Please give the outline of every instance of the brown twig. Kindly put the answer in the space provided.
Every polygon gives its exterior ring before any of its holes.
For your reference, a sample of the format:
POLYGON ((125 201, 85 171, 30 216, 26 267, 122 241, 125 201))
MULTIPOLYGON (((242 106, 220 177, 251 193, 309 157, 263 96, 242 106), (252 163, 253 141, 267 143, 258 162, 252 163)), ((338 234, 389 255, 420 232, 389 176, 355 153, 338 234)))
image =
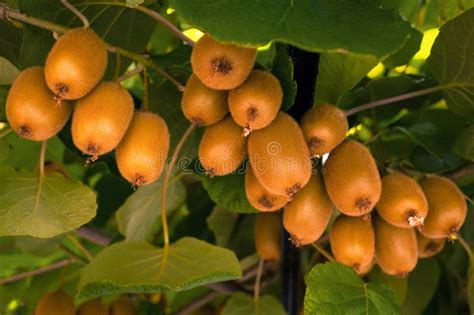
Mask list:
POLYGON ((183 315, 190 314, 194 311, 204 306, 209 303, 221 294, 220 292, 215 291, 211 291, 190 303, 186 305, 182 308, 176 311, 175 315, 183 315))
POLYGON ((65 259, 35 270, 21 273, 13 276, 1 279, 0 280, 0 285, 8 284, 22 280, 31 276, 34 276, 52 271, 62 268, 74 262, 74 259, 70 258, 65 259))
POLYGON ((105 246, 109 245, 112 239, 111 237, 96 229, 88 227, 82 227, 77 230, 76 231, 79 236, 84 239, 90 242, 98 245, 105 246))
POLYGON ((467 175, 474 174, 474 164, 470 163, 468 165, 456 170, 449 173, 446 176, 450 179, 454 181, 455 181, 467 175))

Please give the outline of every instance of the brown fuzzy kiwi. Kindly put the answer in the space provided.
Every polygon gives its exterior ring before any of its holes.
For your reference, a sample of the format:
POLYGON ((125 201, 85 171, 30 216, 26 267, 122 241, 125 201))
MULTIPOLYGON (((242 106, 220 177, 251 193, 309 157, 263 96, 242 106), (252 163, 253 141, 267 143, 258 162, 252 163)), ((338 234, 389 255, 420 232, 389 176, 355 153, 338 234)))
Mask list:
POLYGON ((345 139, 346 134, 348 131, 348 122, 343 111, 333 105, 323 104, 312 108, 305 113, 301 121, 301 126, 310 151, 311 155, 316 156, 320 156, 331 151, 345 139))
POLYGON ((424 222, 424 225, 420 232, 426 237, 431 238, 454 238, 463 224, 467 214, 467 207, 463 193, 460 190, 452 181, 446 178, 438 176, 430 176, 421 181, 420 185, 428 201, 429 208, 429 212, 424 222))
POLYGON ((38 315, 74 315, 75 313, 75 308, 74 301, 71 296, 66 293, 62 291, 55 291, 57 292, 48 293, 43 296, 39 301, 36 307, 34 315, 38 315))
POLYGON ((267 191, 258 181, 251 167, 249 166, 246 171, 245 180, 245 189, 247 198, 251 205, 258 210, 265 212, 276 211, 283 207, 287 204, 288 200, 286 196, 280 195, 276 195, 272 193, 267 191))
POLYGON ((249 137, 248 142, 248 152, 252 167, 256 177, 262 186, 268 191, 278 195, 284 195, 290 198, 307 184, 311 176, 312 167, 308 149, 301 129, 294 119, 286 113, 280 112, 272 123, 265 128, 252 132, 249 137))
POLYGON ((364 277, 365 276, 372 270, 374 266, 376 261, 374 255, 374 257, 370 263, 368 265, 359 267, 359 270, 357 272, 360 277, 364 277))
POLYGON ((254 227, 254 235, 255 247, 257 252, 261 259, 279 261, 280 259, 280 216, 275 213, 259 213, 257 216, 254 227))
POLYGON ((229 111, 227 101, 228 92, 220 90, 213 90, 202 84, 196 75, 192 74, 188 80, 186 87, 183 94, 181 106, 182 106, 182 110, 186 118, 191 122, 199 125, 206 126, 216 123, 224 118, 229 111))
POLYGON ((57 134, 64 126, 69 118, 72 111, 70 104, 66 102, 60 107, 56 106, 53 95, 46 85, 42 67, 30 67, 20 73, 13 83, 8 95, 6 102, 6 114, 8 122, 17 135, 30 140, 39 141, 47 140, 57 134))
POLYGON ((350 140, 341 144, 330 154, 323 171, 325 185, 328 193, 335 206, 343 213, 350 216, 361 216, 370 213, 380 199, 381 193, 381 180, 375 160, 365 146, 354 140, 350 140))
POLYGON ((248 77, 244 83, 238 87, 230 91, 228 99, 230 112, 235 122, 244 128, 244 135, 247 136, 253 130, 261 129, 267 126, 274 120, 278 113, 282 103, 283 93, 280 83, 277 78, 268 71, 254 70, 248 77))
POLYGON ((109 313, 108 306, 103 303, 98 299, 94 299, 86 302, 82 304, 79 308, 77 312, 77 315, 108 315, 109 313))
POLYGON ((375 248, 375 235, 371 220, 371 219, 364 219, 360 217, 352 217, 341 215, 334 222, 329 231, 329 238, 332 252, 337 261, 349 266, 353 267, 358 274, 362 273, 367 270, 374 260, 375 248))
POLYGON ((426 237, 419 233, 417 233, 417 239, 418 257, 421 258, 426 258, 431 257, 439 253, 443 250, 444 247, 446 242, 446 238, 442 238, 432 239, 426 237))
POLYGON ((130 182, 134 186, 149 184, 157 180, 160 176, 165 166, 170 144, 170 137, 167 125, 163 118, 157 114, 149 112, 137 111, 134 114, 131 124, 122 140, 116 149, 116 160, 118 168, 122 176, 130 182))
POLYGON ((207 175, 212 176, 221 176, 229 174, 236 170, 242 163, 246 154, 246 140, 241 135, 240 127, 229 116, 217 123, 206 128, 200 143, 198 152, 199 160, 207 175))
POLYGON ((376 207, 379 214, 384 220, 393 225, 403 228, 408 228, 422 226, 425 219, 428 213, 428 203, 422 189, 416 181, 407 175, 397 173, 387 175, 382 178, 382 192, 381 197, 376 207))
POLYGON ((203 84, 213 89, 220 90, 229 90, 235 88, 244 82, 247 77, 250 73, 254 65, 256 57, 256 48, 241 47, 233 44, 226 44, 218 42, 206 33, 196 44, 193 49, 191 57, 191 63, 193 71, 203 84))
POLYGON ((45 77, 48 86, 58 101, 63 99, 70 100, 78 99, 89 93, 102 78, 106 70, 108 58, 107 46, 96 34, 92 29, 77 28, 70 30, 65 33, 57 40, 48 55, 45 66, 45 77))
POLYGON ((139 314, 137 306, 134 303, 131 298, 130 298, 126 296, 120 296, 120 297, 113 301, 110 306, 110 315, 137 315, 139 314))
POLYGON ((134 105, 133 100, 129 92, 118 83, 114 82, 101 82, 94 90, 85 97, 77 101, 72 120, 72 136, 75 146, 85 154, 91 155, 93 161, 99 156, 107 153, 113 150, 119 143, 127 130, 133 116, 134 105))
POLYGON ((326 193, 322 179, 319 175, 313 175, 308 183, 302 190, 295 194, 294 199, 285 206, 283 223, 286 230, 290 233, 292 242, 297 246, 301 246, 309 244, 319 239, 328 225, 333 209, 333 205, 326 193))
POLYGON ((397 227, 386 222, 380 217, 375 220, 375 241, 376 259, 378 264, 383 271, 388 274, 400 277, 406 277, 415 267, 417 263, 418 257, 417 242, 415 230, 397 227))

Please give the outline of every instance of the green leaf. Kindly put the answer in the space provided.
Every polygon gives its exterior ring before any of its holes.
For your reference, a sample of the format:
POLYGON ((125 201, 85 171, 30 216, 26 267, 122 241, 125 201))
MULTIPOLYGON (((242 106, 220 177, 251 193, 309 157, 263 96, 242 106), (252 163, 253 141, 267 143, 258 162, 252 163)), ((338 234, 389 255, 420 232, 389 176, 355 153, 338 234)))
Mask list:
POLYGON ((283 315, 287 314, 279 301, 275 297, 268 295, 261 296, 259 299, 259 303, 260 304, 256 305, 252 296, 241 292, 236 292, 238 293, 234 293, 226 303, 222 310, 222 315, 263 315, 267 314, 276 315, 283 315))
POLYGON ((440 0, 436 2, 438 2, 439 8, 439 13, 441 22, 445 22, 451 20, 464 12, 469 9, 474 7, 474 0, 440 0))
POLYGON ((421 32, 415 29, 411 29, 409 37, 404 46, 399 50, 393 54, 389 56, 383 60, 384 65, 390 68, 392 68, 403 65, 407 64, 410 60, 417 52, 420 48, 421 43, 423 36, 421 32))
POLYGON ((3 34, 0 38, 0 56, 4 57, 14 64, 16 66, 18 66, 18 60, 20 53, 20 47, 22 40, 22 33, 21 29, 17 28, 12 24, 6 21, 0 20, 0 34, 3 34))
POLYGON ((405 300, 408 286, 408 280, 405 278, 401 278, 385 274, 377 265, 370 273, 368 278, 371 282, 383 284, 391 288, 394 292, 397 298, 399 304, 403 304, 405 300))
MULTIPOLYGON (((161 200, 163 175, 160 180, 148 185, 139 187, 126 201, 117 212, 117 219, 119 231, 125 236, 127 240, 146 240, 149 236, 158 217, 161 213, 161 200)), ((171 180, 167 193, 167 211, 173 210, 179 207, 184 201, 186 197, 186 188, 180 180, 171 180)))
POLYGON ((172 244, 169 248, 165 259, 164 249, 155 247, 148 243, 141 241, 132 241, 117 243, 108 247, 94 258, 92 262, 83 269, 81 279, 78 288, 78 297, 82 300, 104 295, 123 293, 150 293, 163 290, 186 290, 209 283, 218 282, 240 278, 241 272, 239 263, 234 253, 226 249, 214 246, 194 238, 185 237, 172 244))
POLYGON ((11 62, 6 59, 2 57, 0 57, 0 85, 4 85, 11 84, 19 73, 19 71, 11 62))
POLYGON ((326 53, 321 55, 319 63, 318 77, 316 81, 315 104, 317 105, 327 103, 337 105, 344 94, 355 86, 377 63, 377 59, 370 55, 356 55, 344 53, 326 53))
POLYGON ((282 110, 286 111, 293 106, 296 95, 297 89, 297 85, 293 78, 294 70, 292 61, 287 52, 283 47, 277 50, 274 60, 271 72, 277 77, 280 82, 284 94, 281 107, 282 110))
POLYGON ((474 311, 474 258, 471 257, 470 266, 469 265, 468 275, 468 279, 467 292, 469 308, 472 314, 474 311))
POLYGON ((229 242, 234 227, 236 223, 238 218, 238 214, 227 211, 223 209, 218 206, 215 206, 211 214, 207 219, 207 223, 209 228, 214 234, 215 239, 218 246, 226 247, 229 242))
POLYGON ((431 50, 431 54, 427 61, 428 66, 443 89, 443 94, 448 107, 452 110, 461 115, 465 115, 471 118, 474 118, 474 60, 472 57, 474 54, 474 8, 461 15, 442 26, 431 50))
POLYGON ((453 150, 462 157, 468 160, 473 161, 474 161, 474 125, 471 125, 464 129, 456 141, 454 145, 453 150))
POLYGON ((62 239, 62 236, 52 238, 42 239, 35 238, 28 236, 19 236, 15 238, 15 244, 18 248, 27 253, 30 253, 37 256, 46 256, 51 255, 54 251, 58 249, 62 239))
POLYGON ((338 263, 327 263, 316 265, 307 276, 306 281, 307 286, 304 303, 304 310, 305 314, 326 314, 330 315, 337 314, 400 314, 400 309, 393 291, 389 288, 382 284, 364 283, 351 268, 338 263))
POLYGON ((16 171, 8 167, 0 167, 0 235, 27 235, 42 238, 49 238, 70 231, 87 223, 95 216, 97 207, 94 193, 80 182, 69 182, 62 175, 52 174, 45 177, 40 184, 38 175, 25 171, 16 171))
POLYGON ((410 27, 409 23, 401 19, 397 11, 382 9, 377 1, 355 0, 342 0, 338 1, 328 0, 275 1, 269 0, 256 1, 248 0, 232 0, 228 1, 212 0, 173 0, 173 6, 180 17, 188 23, 210 33, 218 39, 223 41, 258 46, 264 45, 273 40, 279 41, 297 46, 305 50, 318 52, 343 51, 361 54, 370 54, 378 58, 386 56, 402 47, 407 38, 410 27))

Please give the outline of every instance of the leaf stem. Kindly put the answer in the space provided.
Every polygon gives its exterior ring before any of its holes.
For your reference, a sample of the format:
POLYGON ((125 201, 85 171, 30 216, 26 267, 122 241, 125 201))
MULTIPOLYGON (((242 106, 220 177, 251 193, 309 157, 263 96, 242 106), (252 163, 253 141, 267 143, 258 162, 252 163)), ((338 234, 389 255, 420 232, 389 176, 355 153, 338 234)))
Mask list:
POLYGON ((22 280, 31 276, 34 276, 52 271, 62 268, 74 262, 74 259, 70 258, 67 258, 46 266, 40 268, 35 270, 31 271, 24 272, 13 276, 1 279, 0 280, 0 285, 8 284, 22 280))
POLYGON ((120 82, 124 81, 143 71, 144 67, 142 64, 138 64, 134 69, 126 73, 118 78, 116 79, 118 80, 115 81, 120 82))
POLYGON ((67 236, 70 241, 76 246, 87 259, 89 262, 92 261, 93 257, 90 253, 74 235, 68 234, 67 236))
POLYGON ((121 55, 117 53, 115 55, 115 64, 113 77, 114 81, 118 81, 119 83, 118 79, 120 75, 121 61, 121 55))
POLYGON ((44 173, 45 158, 47 145, 47 140, 43 141, 42 141, 41 145, 39 163, 39 177, 41 183, 43 179, 45 174, 44 173))
POLYGON ((311 243, 311 244, 319 253, 325 257, 328 261, 333 262, 335 261, 335 258, 319 244, 315 242, 311 243))
POLYGON ((470 261, 474 261, 474 259, 472 250, 469 245, 464 239, 461 235, 457 235, 456 237, 466 252, 466 253, 468 256, 470 261))
POLYGON ((67 0, 61 0, 61 3, 67 8, 81 20, 84 26, 82 27, 85 29, 89 28, 90 26, 90 24, 87 18, 83 15, 81 11, 80 11, 76 8, 67 0))
POLYGON ((261 279, 263 271, 264 265, 264 259, 261 258, 259 261, 257 272, 254 289, 254 301, 256 310, 256 314, 258 315, 260 314, 259 301, 260 295, 261 279))
POLYGON ((75 231, 80 237, 90 242, 104 247, 109 245, 112 240, 113 239, 109 236, 98 230, 88 227, 84 226, 75 231))
POLYGON ((146 111, 148 110, 149 89, 149 78, 148 73, 146 68, 145 68, 142 74, 143 76, 143 80, 144 92, 142 104, 142 109, 146 111))

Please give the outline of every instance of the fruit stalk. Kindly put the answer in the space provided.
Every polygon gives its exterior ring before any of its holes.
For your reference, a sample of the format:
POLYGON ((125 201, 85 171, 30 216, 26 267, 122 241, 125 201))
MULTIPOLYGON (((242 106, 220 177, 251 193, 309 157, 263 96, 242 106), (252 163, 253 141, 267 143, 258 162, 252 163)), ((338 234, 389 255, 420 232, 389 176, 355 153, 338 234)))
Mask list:
POLYGON ((319 252, 319 253, 325 257, 328 261, 333 262, 335 261, 335 258, 318 243, 314 242, 310 244, 319 252))
POLYGON ((468 243, 467 243, 461 235, 459 235, 455 238, 457 238, 459 242, 462 246, 468 256, 468 257, 470 261, 474 261, 474 258, 472 250, 468 243))
POLYGON ((39 167, 39 177, 40 185, 39 185, 41 188, 41 183, 43 179, 45 174, 44 171, 45 157, 47 144, 47 140, 43 141, 42 140, 40 152, 39 167))
POLYGON ((257 272, 254 289, 254 299, 255 307, 257 311, 256 313, 259 314, 259 299, 260 295, 261 279, 263 271, 264 264, 265 260, 261 258, 259 261, 257 272))
POLYGON ((87 18, 83 15, 81 11, 80 11, 76 8, 67 0, 61 0, 61 3, 67 8, 82 21, 83 25, 84 25, 83 28, 89 28, 90 24, 87 18))
POLYGON ((124 74, 116 79, 117 82, 121 82, 126 80, 132 77, 137 74, 138 74, 144 70, 144 66, 141 64, 139 64, 132 70, 124 74))

